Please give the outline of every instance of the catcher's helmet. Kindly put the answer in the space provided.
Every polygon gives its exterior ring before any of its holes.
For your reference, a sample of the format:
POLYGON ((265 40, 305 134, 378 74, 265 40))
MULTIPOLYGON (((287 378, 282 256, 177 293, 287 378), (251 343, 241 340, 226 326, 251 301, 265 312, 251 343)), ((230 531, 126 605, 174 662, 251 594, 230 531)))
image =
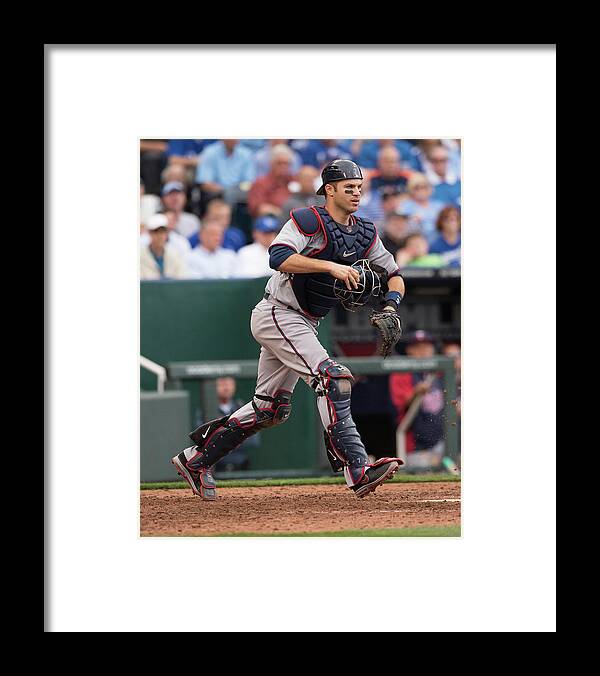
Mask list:
POLYGON ((342 280, 335 279, 334 284, 334 295, 340 300, 342 305, 346 310, 353 311, 357 307, 366 305, 371 298, 376 298, 382 294, 382 280, 379 274, 372 269, 370 262, 366 259, 361 259, 350 266, 357 270, 360 275, 357 288, 348 289, 342 280))
POLYGON ((335 159, 328 163, 323 169, 321 174, 322 182, 321 187, 317 190, 316 194, 321 195, 325 195, 325 184, 347 179, 364 179, 360 168, 354 161, 343 159, 335 159))

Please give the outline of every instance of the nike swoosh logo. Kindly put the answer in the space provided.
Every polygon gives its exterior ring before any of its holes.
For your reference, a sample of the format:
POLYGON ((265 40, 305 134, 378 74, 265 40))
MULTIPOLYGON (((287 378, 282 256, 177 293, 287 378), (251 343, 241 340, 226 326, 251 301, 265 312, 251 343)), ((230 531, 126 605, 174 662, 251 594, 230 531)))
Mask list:
POLYGON ((345 257, 357 254, 356 253, 356 251, 348 252, 345 251, 343 254, 344 258, 345 257))
POLYGON ((208 433, 210 428, 208 429, 207 429, 205 433, 202 435, 201 436, 202 438, 206 438, 206 437, 208 433))

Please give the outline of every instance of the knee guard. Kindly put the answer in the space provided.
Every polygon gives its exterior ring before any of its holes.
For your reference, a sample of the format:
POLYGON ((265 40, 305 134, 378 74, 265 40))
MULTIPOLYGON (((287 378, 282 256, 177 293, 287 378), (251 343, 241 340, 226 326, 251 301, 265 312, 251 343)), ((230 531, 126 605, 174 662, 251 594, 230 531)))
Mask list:
POLYGON ((291 413, 291 401, 292 393, 284 390, 280 390, 276 392, 274 397, 270 397, 259 395, 255 395, 255 399, 270 402, 269 408, 258 408, 253 400, 252 405, 255 411, 255 423, 263 428, 269 427, 283 423, 288 419, 291 413))
POLYGON ((289 416, 291 412, 291 392, 283 391, 277 391, 274 397, 257 396, 255 398, 271 402, 271 406, 267 408, 259 408, 252 402, 255 413, 250 423, 241 423, 236 417, 226 416, 205 423, 189 434, 190 438, 197 445, 196 454, 186 463, 188 468, 197 471, 201 468, 211 467, 236 448, 244 441, 261 429, 273 426, 284 422, 289 416))
POLYGON ((326 397, 329 416, 331 421, 325 433, 329 461, 334 471, 340 471, 344 469, 345 473, 349 473, 352 485, 361 480, 368 462, 367 454, 351 414, 350 406, 353 377, 348 368, 328 358, 318 366, 319 375, 313 385, 316 389, 317 395, 326 397))

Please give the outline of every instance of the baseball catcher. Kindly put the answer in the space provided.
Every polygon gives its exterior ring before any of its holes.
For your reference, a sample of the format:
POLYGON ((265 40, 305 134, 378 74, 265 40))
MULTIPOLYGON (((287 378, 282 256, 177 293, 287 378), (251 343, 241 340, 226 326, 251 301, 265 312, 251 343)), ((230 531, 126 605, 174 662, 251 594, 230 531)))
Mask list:
POLYGON ((295 208, 269 249, 270 266, 277 271, 268 281, 263 297, 253 310, 250 323, 252 335, 261 346, 256 387, 253 399, 232 414, 207 422, 189 434, 193 443, 171 459, 178 472, 187 480, 194 494, 209 500, 216 500, 216 484, 210 468, 257 431, 284 423, 292 413, 292 393, 300 378, 313 389, 323 427, 328 458, 334 472, 343 472, 348 487, 358 497, 363 497, 394 475, 402 461, 397 458, 382 458, 371 464, 351 413, 351 395, 354 377, 348 368, 329 355, 318 339, 318 325, 338 300, 348 312, 369 305, 373 308, 370 321, 380 334, 382 356, 389 355, 402 333, 398 309, 406 289, 393 256, 383 247, 373 222, 353 215, 359 208, 363 178, 360 166, 349 160, 337 159, 326 165, 322 172, 322 185, 316 193, 326 197, 325 207, 295 208))

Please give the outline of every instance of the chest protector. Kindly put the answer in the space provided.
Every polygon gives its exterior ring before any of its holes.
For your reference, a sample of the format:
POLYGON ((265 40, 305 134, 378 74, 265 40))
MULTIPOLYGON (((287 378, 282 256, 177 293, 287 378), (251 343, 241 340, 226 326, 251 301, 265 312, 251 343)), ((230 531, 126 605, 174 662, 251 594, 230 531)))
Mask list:
MULTIPOLYGON (((338 224, 323 207, 312 207, 294 209, 290 215, 296 226, 305 236, 315 236, 320 230, 324 238, 324 246, 308 257, 331 261, 345 265, 350 265, 367 256, 377 240, 377 230, 372 222, 351 215, 349 227, 338 224)), ((318 317, 323 317, 331 310, 337 299, 334 294, 334 277, 328 273, 294 273, 291 282, 293 291, 302 309, 309 314, 318 317)))

